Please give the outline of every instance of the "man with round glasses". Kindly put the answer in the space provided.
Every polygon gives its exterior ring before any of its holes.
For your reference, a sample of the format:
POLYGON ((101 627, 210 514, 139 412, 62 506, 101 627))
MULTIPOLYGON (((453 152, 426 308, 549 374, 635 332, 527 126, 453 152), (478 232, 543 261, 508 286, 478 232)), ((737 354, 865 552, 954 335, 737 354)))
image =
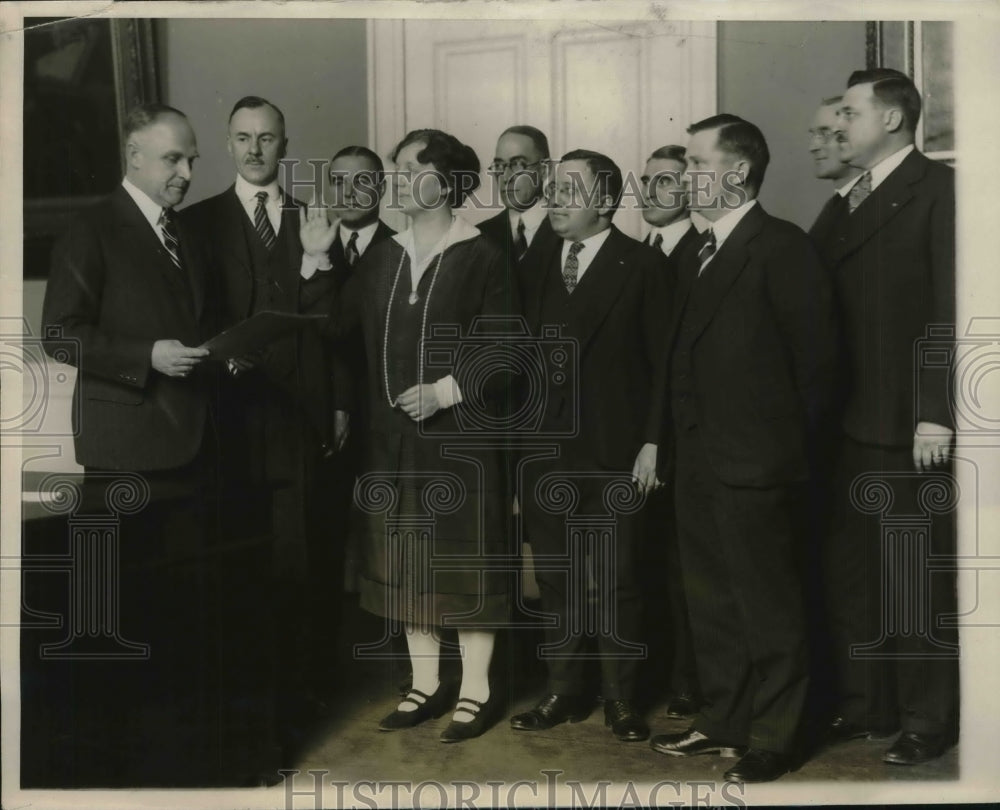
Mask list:
POLYGON ((539 239, 543 241, 555 238, 547 219, 543 196, 545 177, 545 164, 549 157, 549 146, 545 134, 536 128, 528 125, 514 125, 505 130, 498 140, 494 159, 488 168, 495 179, 504 210, 493 217, 479 224, 480 231, 486 236, 507 249, 508 256, 519 263, 531 245, 539 239))

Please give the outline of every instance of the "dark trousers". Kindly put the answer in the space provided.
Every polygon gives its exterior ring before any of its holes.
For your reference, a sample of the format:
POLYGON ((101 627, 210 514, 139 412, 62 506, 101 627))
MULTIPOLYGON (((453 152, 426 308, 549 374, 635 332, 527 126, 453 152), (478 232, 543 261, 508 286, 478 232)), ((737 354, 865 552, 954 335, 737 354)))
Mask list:
POLYGON ((582 695, 586 692, 585 661, 600 661, 602 696, 606 699, 632 699, 638 665, 647 653, 640 641, 641 597, 635 561, 642 528, 639 512, 609 516, 604 495, 606 487, 617 476, 613 473, 591 477, 578 473, 583 466, 553 459, 531 465, 522 508, 526 530, 531 540, 543 610, 557 617, 556 624, 545 629, 549 690, 555 694, 582 695), (579 492, 579 499, 568 515, 546 507, 545 498, 537 497, 542 475, 569 468, 574 471, 558 475, 579 492))
POLYGON ((940 618, 954 615, 956 608, 955 573, 946 566, 955 553, 954 503, 948 504, 953 484, 950 471, 915 473, 911 448, 892 448, 864 445, 844 437, 835 469, 835 508, 832 526, 824 551, 827 602, 839 694, 839 712, 849 720, 872 730, 952 733, 956 728, 958 712, 957 630, 938 626, 940 618))
POLYGON ((702 694, 704 703, 692 726, 700 732, 726 743, 782 752, 789 751, 798 727, 808 687, 808 662, 802 591, 795 554, 801 533, 796 516, 796 492, 790 487, 759 488, 732 487, 719 480, 708 463, 698 428, 677 431, 677 475, 675 489, 680 555, 702 694))
POLYGON ((640 679, 652 698, 665 693, 699 695, 697 669, 682 576, 675 519, 673 486, 651 493, 645 509, 645 533, 639 574, 642 582, 644 636, 649 642, 649 660, 640 679))

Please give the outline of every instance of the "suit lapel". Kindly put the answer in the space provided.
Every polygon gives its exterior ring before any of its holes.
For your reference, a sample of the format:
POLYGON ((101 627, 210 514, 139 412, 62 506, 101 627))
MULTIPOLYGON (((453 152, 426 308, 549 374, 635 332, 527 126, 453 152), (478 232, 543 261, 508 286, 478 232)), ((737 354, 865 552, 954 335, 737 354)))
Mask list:
POLYGON ((923 155, 914 150, 903 161, 861 204, 854 212, 848 216, 839 237, 835 234, 829 249, 832 262, 836 263, 859 248, 902 210, 914 195, 911 185, 921 179, 924 174, 923 155))
POLYGON ((744 216, 727 238, 699 277, 697 271, 700 264, 695 255, 690 265, 694 268, 693 277, 690 281, 691 286, 698 285, 701 298, 701 303, 691 323, 695 339, 705 329, 728 292, 750 259, 750 245, 764 226, 767 216, 758 201, 744 216))
POLYGON ((187 254, 183 240, 181 240, 181 252, 182 270, 176 267, 159 238, 139 208, 124 189, 120 188, 114 192, 114 199, 119 225, 123 232, 121 241, 133 258, 132 262, 136 273, 144 273, 151 266, 155 273, 149 280, 161 279, 166 286, 175 293, 172 298, 188 307, 190 312, 193 303, 192 288, 186 281, 189 272, 187 254))
POLYGON ((238 277, 241 283, 239 295, 240 310, 244 318, 249 315, 252 302, 254 280, 250 250, 245 233, 244 222, 247 216, 242 204, 236 194, 234 183, 223 195, 219 219, 220 234, 216 234, 218 244, 222 250, 228 252, 240 269, 238 277))
MULTIPOLYGON (((582 348, 601 324, 617 300, 628 277, 627 260, 632 248, 639 246, 612 225, 609 235, 599 250, 571 295, 569 305, 571 332, 579 341, 582 348)), ((557 261, 561 259, 560 250, 557 261)))

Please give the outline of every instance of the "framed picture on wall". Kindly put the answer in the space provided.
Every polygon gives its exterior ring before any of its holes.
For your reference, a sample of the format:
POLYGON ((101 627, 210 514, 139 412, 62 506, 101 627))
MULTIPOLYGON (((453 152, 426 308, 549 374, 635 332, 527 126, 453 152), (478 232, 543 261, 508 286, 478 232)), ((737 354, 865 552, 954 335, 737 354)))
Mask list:
POLYGON ((944 21, 868 22, 866 47, 868 68, 887 67, 899 70, 910 76, 922 93, 923 108, 916 136, 916 146, 929 157, 954 165, 955 157, 954 132, 954 80, 953 23, 944 21))
POLYGON ((120 180, 123 171, 120 142, 121 122, 129 107, 159 98, 152 20, 79 18, 28 18, 24 38, 24 146, 23 150, 24 278, 35 278, 47 275, 49 255, 55 237, 64 230, 72 217, 80 210, 110 192, 120 180))

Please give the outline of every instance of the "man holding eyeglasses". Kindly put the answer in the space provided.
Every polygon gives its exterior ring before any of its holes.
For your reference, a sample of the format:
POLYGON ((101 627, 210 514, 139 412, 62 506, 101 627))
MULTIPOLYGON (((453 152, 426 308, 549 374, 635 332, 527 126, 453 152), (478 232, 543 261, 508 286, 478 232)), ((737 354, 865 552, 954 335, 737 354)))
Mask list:
POLYGON ((494 160, 487 169, 495 179, 505 210, 478 225, 480 231, 486 236, 507 249, 507 255, 519 263, 533 244, 556 239, 546 215, 543 197, 545 178, 545 164, 549 157, 549 147, 546 135, 536 128, 528 125, 514 125, 504 131, 498 140, 494 160))

